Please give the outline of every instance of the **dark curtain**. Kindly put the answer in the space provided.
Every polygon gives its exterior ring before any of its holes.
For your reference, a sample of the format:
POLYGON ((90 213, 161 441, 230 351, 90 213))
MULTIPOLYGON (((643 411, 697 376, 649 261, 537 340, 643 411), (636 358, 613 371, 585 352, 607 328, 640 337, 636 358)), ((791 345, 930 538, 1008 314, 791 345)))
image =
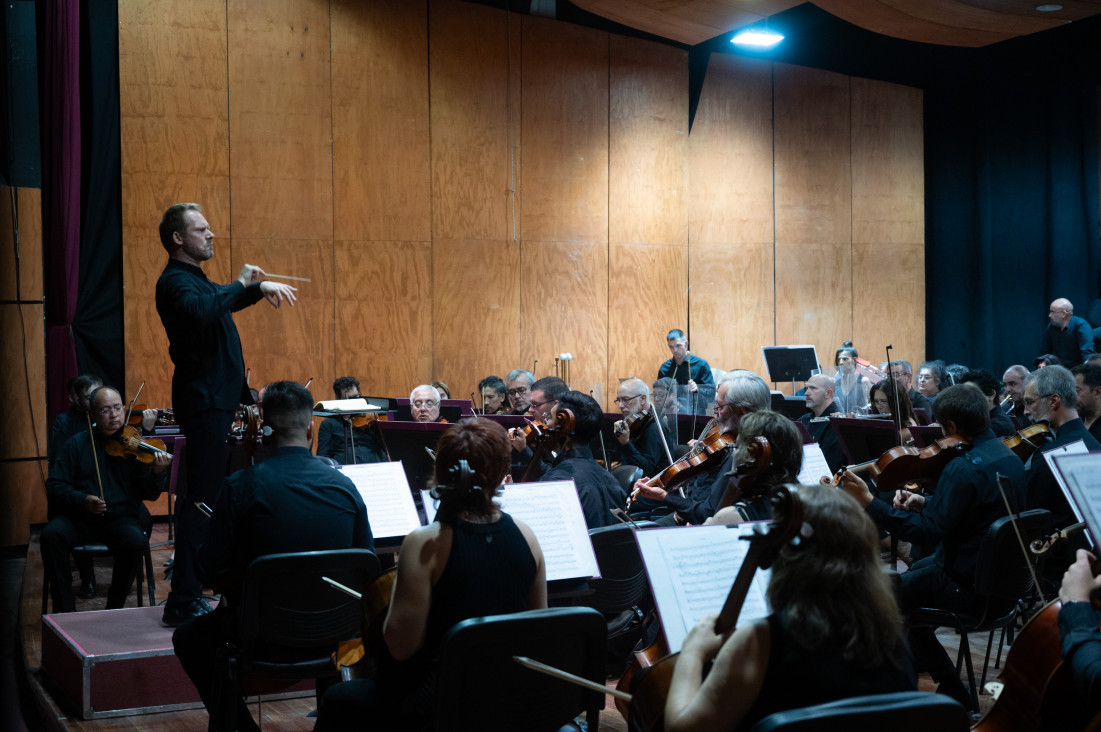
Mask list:
POLYGON ((77 371, 76 353, 70 328, 77 305, 78 269, 80 242, 81 135, 80 78, 80 0, 46 0, 40 7, 39 67, 41 71, 40 115, 42 131, 42 194, 47 403, 49 420, 68 407, 64 385, 77 371))

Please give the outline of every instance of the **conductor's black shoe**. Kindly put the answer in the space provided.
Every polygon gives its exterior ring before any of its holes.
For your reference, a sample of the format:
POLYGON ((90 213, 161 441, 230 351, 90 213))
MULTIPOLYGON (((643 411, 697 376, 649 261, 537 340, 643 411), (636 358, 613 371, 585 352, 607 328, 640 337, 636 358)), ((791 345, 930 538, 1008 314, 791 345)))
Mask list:
POLYGON ((172 627, 177 627, 192 618, 207 614, 210 610, 197 600, 182 606, 171 606, 166 604, 162 618, 162 624, 172 627))
POLYGON ((77 596, 83 599, 93 599, 96 595, 96 582, 94 576, 92 576, 86 581, 82 583, 77 593, 77 596))

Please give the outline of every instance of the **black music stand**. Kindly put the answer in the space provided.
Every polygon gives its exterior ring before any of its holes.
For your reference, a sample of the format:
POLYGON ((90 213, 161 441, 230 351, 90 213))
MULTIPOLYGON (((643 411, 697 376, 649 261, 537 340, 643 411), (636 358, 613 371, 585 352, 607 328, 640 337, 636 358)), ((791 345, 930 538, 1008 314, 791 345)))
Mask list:
POLYGON ((763 346, 762 350, 768 372, 773 383, 791 381, 794 393, 796 381, 805 382, 816 372, 821 368, 818 361, 815 347, 811 345, 793 345, 789 346, 763 346))
POLYGON ((416 506, 422 522, 427 523, 420 491, 429 487, 429 482, 434 473, 434 452, 440 435, 453 425, 445 423, 427 423, 392 421, 380 421, 376 423, 379 427, 385 448, 392 461, 401 461, 416 506))
POLYGON ((835 433, 850 465, 876 460, 887 451, 898 444, 898 432, 893 420, 858 418, 830 417, 830 427, 835 433))
POLYGON ((914 441, 914 446, 920 450, 934 443, 939 439, 944 437, 943 431, 939 425, 927 425, 923 426, 910 426, 908 429, 914 441))

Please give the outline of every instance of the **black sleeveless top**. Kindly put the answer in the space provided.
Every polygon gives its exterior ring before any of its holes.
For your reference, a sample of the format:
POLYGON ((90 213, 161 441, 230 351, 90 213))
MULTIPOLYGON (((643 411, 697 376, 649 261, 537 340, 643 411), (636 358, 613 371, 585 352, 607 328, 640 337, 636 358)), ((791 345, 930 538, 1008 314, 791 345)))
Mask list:
POLYGON ((917 677, 914 661, 901 635, 891 659, 877 667, 869 667, 841 658, 841 647, 827 644, 810 652, 797 645, 776 614, 768 616, 770 635, 770 653, 762 689, 756 701, 742 721, 739 729, 748 729, 763 718, 773 713, 863 695, 917 690, 917 677))

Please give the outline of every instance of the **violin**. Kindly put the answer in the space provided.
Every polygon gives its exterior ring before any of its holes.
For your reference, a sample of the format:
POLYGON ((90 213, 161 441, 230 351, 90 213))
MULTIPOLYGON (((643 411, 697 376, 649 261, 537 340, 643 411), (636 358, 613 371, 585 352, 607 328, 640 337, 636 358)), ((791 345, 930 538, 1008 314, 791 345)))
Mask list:
MULTIPOLYGON (((528 445, 532 444, 531 439, 535 440, 534 453, 520 482, 529 482, 534 479, 536 466, 540 464, 543 456, 547 451, 555 452, 563 446, 566 440, 573 432, 576 422, 575 417, 571 410, 564 408, 559 408, 556 413, 556 420, 554 425, 550 427, 545 426, 533 438, 529 438, 528 445)), ((543 424, 538 422, 532 422, 533 434, 536 426, 543 424)))
POLYGON ((867 472, 874 483, 877 491, 893 491, 904 487, 935 482, 951 460, 964 454, 970 447, 970 443, 956 435, 940 438, 931 445, 919 450, 913 447, 893 447, 876 460, 844 468, 834 477, 834 485, 839 484, 841 476, 846 471, 854 473, 867 472))
POLYGON ((638 413, 627 416, 622 421, 623 425, 616 430, 617 435, 622 434, 625 430, 629 432, 632 440, 636 439, 653 421, 654 417, 652 411, 648 410, 643 412, 638 413))
POLYGON ((107 454, 112 457, 127 458, 132 457, 145 464, 152 464, 159 453, 167 454, 165 443, 159 439, 142 437, 139 430, 129 425, 124 425, 121 431, 107 442, 105 449, 107 454))
MULTIPOLYGON (((704 432, 687 453, 647 482, 648 486, 662 489, 668 492, 678 485, 691 478, 714 467, 713 458, 735 442, 736 438, 732 435, 723 433, 720 426, 714 418, 705 428, 704 432)), ((625 509, 629 511, 639 492, 635 490, 629 495, 625 509)))
MULTIPOLYGON (((144 404, 137 404, 132 407, 128 420, 128 424, 140 429, 143 421, 143 413, 148 407, 144 404)), ((155 424, 160 426, 175 425, 174 413, 171 408, 157 410, 158 414, 155 424)))
MULTIPOLYGON (((767 527, 756 526, 745 560, 740 568, 715 624, 715 631, 723 635, 734 628, 757 568, 769 568, 782 548, 798 535, 803 523, 803 510, 798 495, 785 486, 780 486, 772 496, 773 520, 767 527)), ((641 652, 636 652, 637 667, 633 663, 617 685, 619 691, 631 691, 631 701, 626 711, 617 697, 616 706, 629 722, 629 728, 649 731, 660 730, 664 727, 664 711, 674 668, 679 654, 668 654, 648 667, 642 666, 641 652)), ((654 643, 668 646, 662 633, 654 643)))
POLYGON ((363 429, 380 420, 387 421, 387 415, 383 413, 368 412, 370 413, 359 414, 353 415, 351 419, 352 425, 354 429, 363 429))
POLYGON ((332 657, 334 664, 340 673, 342 681, 373 676, 379 663, 386 657, 382 628, 391 601, 396 580, 396 566, 390 568, 381 574, 367 587, 362 597, 364 609, 366 630, 363 637, 340 642, 332 657))
POLYGON ((735 467, 735 475, 728 485, 719 505, 719 510, 726 508, 734 504, 737 498, 750 495, 753 491, 753 485, 771 466, 771 446, 766 437, 760 435, 752 438, 747 447, 749 459, 735 467))
POLYGON ((1014 435, 1002 439, 1003 443, 1025 463, 1034 452, 1043 448, 1056 438, 1046 423, 1038 423, 1029 426, 1019 431, 1014 435))

